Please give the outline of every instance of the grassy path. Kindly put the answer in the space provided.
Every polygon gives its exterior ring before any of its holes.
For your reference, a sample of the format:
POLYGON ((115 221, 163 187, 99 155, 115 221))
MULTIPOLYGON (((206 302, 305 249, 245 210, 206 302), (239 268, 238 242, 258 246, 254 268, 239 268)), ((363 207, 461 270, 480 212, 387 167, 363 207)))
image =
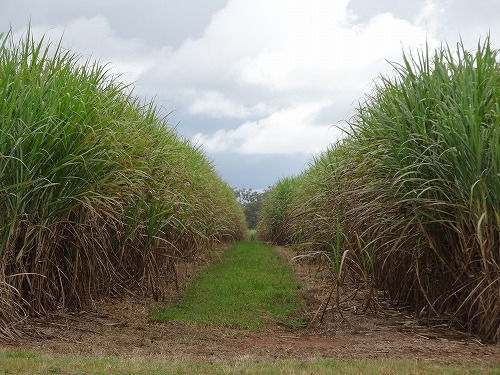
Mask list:
POLYGON ((272 248, 260 242, 247 241, 237 243, 225 252, 220 262, 202 272, 186 290, 183 298, 174 304, 155 312, 151 315, 154 320, 167 321, 177 320, 186 322, 226 326, 238 328, 253 329, 263 328, 266 324, 277 323, 299 328, 301 324, 300 312, 304 306, 300 293, 302 288, 284 259, 272 248))

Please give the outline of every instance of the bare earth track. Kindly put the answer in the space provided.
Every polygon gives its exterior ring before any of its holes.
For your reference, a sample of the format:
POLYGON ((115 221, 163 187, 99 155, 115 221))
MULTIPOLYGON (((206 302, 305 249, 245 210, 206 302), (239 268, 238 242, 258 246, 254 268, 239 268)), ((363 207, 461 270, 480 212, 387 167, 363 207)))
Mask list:
MULTIPOLYGON (((182 359, 232 360, 239 358, 293 359, 324 358, 346 359, 351 358, 406 358, 427 360, 445 363, 479 365, 500 365, 500 345, 484 345, 475 338, 446 329, 431 329, 420 325, 410 316, 388 305, 369 315, 359 313, 362 301, 357 306, 355 301, 343 305, 342 317, 331 308, 326 311, 324 322, 319 326, 318 310, 329 294, 330 288, 327 275, 317 270, 317 266, 305 260, 291 262, 293 269, 304 284, 304 296, 308 304, 304 316, 310 320, 316 315, 316 320, 308 329, 294 330, 277 323, 259 331, 249 331, 240 329, 190 325, 179 323, 153 323, 148 318, 149 311, 160 304, 148 299, 131 298, 124 300, 101 301, 96 306, 96 311, 91 312, 55 314, 50 319, 37 321, 36 325, 41 337, 13 343, 0 342, 0 350, 8 348, 22 348, 56 354, 66 354, 90 356, 147 357, 182 359)), ((184 268, 179 276, 184 286, 196 272, 190 268, 184 268)), ((289 259, 292 254, 288 250, 280 248, 280 252, 289 259)), ((196 267, 203 267, 207 263, 201 262, 196 267)), ((172 291, 172 298, 179 293, 172 291)))

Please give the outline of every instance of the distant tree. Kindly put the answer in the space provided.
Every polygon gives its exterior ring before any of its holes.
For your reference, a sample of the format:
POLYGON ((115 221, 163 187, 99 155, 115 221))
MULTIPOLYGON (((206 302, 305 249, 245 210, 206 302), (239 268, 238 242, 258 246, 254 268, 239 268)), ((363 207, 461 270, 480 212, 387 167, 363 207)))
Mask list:
POLYGON ((251 189, 241 188, 233 189, 233 190, 238 201, 243 205, 246 218, 249 229, 255 229, 257 225, 258 217, 262 204, 263 199, 267 191, 267 190, 262 191, 258 191, 251 189))

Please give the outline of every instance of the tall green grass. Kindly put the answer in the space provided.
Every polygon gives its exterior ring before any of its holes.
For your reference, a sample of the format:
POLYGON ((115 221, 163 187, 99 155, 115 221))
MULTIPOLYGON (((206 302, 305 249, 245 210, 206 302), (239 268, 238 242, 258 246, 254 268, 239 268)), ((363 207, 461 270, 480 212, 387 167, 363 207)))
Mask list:
POLYGON ((3 307, 0 312, 0 336, 16 332, 15 320, 24 314, 40 314, 59 308, 82 308, 92 306, 94 300, 102 296, 121 294, 126 290, 135 289, 160 299, 165 286, 175 278, 175 266, 179 260, 188 260, 216 244, 243 238, 247 232, 243 214, 230 188, 218 175, 203 153, 178 135, 154 103, 144 103, 134 96, 131 88, 109 73, 106 67, 80 57, 44 40, 35 41, 29 31, 20 41, 14 40, 11 32, 1 35, 0 42, 0 296, 3 307))
POLYGON ((256 229, 259 240, 264 240, 272 242, 279 245, 283 245, 290 242, 290 233, 287 225, 291 216, 290 205, 293 200, 293 196, 299 177, 287 177, 281 179, 274 185, 272 190, 266 194, 260 216, 260 221, 256 229))
MULTIPOLYGON (((416 53, 403 54, 402 64, 393 64, 394 74, 378 79, 375 89, 360 106, 352 122, 350 135, 341 143, 333 146, 317 158, 293 194, 297 199, 287 205, 298 214, 290 215, 284 231, 295 233, 294 241, 309 250, 332 251, 338 242, 338 231, 343 232, 340 244, 352 257, 354 269, 367 280, 376 280, 377 287, 386 291, 391 298, 413 306, 415 310, 429 317, 446 316, 457 326, 476 333, 487 342, 500 342, 500 66, 497 50, 492 49, 488 38, 470 53, 459 42, 455 51, 448 46, 432 51, 428 48, 416 53)), ((264 214, 261 228, 268 225, 264 214)))

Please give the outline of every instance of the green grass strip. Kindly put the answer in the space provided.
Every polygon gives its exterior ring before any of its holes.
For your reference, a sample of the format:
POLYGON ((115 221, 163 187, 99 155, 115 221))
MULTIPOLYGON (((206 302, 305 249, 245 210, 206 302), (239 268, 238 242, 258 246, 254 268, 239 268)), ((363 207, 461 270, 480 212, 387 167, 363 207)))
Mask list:
POLYGON ((246 358, 224 361, 185 359, 179 359, 167 360, 154 358, 140 357, 127 359, 114 357, 103 357, 99 358, 68 356, 56 356, 31 351, 19 350, 7 350, 0 353, 0 375, 7 374, 138 374, 263 374, 267 375, 278 374, 364 374, 368 375, 385 374, 400 374, 417 375, 440 374, 479 374, 498 375, 500 370, 499 366, 448 365, 419 360, 383 359, 361 359, 343 360, 312 358, 308 360, 277 360, 250 358, 246 358))
POLYGON ((295 278, 286 261, 272 248, 260 242, 247 241, 237 243, 225 252, 220 262, 201 272, 192 284, 187 288, 183 297, 180 301, 152 313, 152 319, 163 321, 182 321, 192 323, 227 326, 250 329, 258 329, 263 327, 267 324, 277 322, 299 328, 301 324, 300 312, 304 305, 301 295, 301 285, 295 278))

